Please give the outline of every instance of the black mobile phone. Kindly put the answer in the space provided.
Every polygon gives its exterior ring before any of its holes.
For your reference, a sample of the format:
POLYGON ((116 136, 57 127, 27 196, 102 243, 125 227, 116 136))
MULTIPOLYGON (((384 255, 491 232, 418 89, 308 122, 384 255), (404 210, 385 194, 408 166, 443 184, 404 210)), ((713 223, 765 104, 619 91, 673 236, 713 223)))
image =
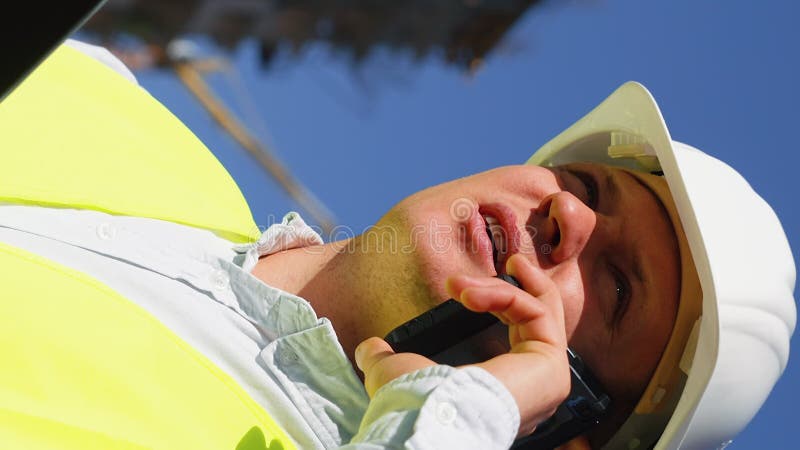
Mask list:
MULTIPOLYGON (((506 327, 493 314, 472 312, 455 300, 451 299, 394 329, 385 338, 395 352, 411 352, 423 355, 441 364, 462 365, 484 361, 507 350, 509 346, 506 327)), ((539 425, 531 435, 517 439, 511 449, 548 450, 563 444, 596 426, 609 409, 611 401, 600 384, 576 353, 568 348, 567 354, 571 371, 571 388, 569 396, 558 408, 554 415, 539 425)), ((500 278, 518 287, 518 282, 511 276, 500 274, 500 278)))

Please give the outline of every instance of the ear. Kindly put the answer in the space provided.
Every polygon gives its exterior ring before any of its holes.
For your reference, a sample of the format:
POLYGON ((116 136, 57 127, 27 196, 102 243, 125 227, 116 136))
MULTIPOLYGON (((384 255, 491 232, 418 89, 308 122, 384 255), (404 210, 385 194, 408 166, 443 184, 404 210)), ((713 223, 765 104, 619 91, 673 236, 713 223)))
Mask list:
POLYGON ((591 450, 591 447, 589 443, 588 439, 583 436, 579 436, 560 446, 554 450, 591 450))

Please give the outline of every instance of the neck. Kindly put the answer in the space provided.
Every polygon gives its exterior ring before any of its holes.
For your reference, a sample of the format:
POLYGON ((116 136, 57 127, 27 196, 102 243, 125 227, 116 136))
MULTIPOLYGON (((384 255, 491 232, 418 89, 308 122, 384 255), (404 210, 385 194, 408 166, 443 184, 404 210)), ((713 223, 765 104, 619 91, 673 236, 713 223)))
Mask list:
POLYGON ((360 293, 357 283, 353 283, 350 267, 352 267, 352 256, 348 249, 353 243, 353 238, 323 245, 293 249, 277 253, 261 258, 251 273, 267 284, 304 298, 312 305, 318 317, 325 317, 329 319, 346 354, 352 363, 355 348, 360 342, 372 335, 366 335, 357 313, 360 309, 360 293))
POLYGON ((345 353, 352 362, 355 348, 361 341, 373 336, 383 336, 396 326, 431 307, 426 301, 429 297, 427 293, 422 296, 423 300, 415 299, 422 291, 419 285, 414 282, 413 271, 397 269, 397 256, 381 252, 372 252, 368 240, 362 236, 318 246, 292 249, 261 258, 251 273, 258 278, 270 285, 308 300, 318 316, 329 318, 345 353))

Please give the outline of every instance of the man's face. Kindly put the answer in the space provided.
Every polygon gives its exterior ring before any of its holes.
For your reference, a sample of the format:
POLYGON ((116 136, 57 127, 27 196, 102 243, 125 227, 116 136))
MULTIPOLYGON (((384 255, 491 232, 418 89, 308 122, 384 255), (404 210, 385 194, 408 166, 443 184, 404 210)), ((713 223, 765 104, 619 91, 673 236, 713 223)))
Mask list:
MULTIPOLYGON (((680 285, 680 266, 677 242, 670 220, 660 200, 641 182, 625 171, 595 164, 573 164, 550 170, 535 166, 503 167, 424 190, 402 201, 379 222, 379 227, 393 227, 406 237, 400 248, 414 248, 393 257, 394 270, 402 270, 423 287, 418 303, 443 301, 446 297, 445 279, 453 275, 493 276, 505 271, 504 262, 514 253, 523 253, 545 271, 559 286, 564 306, 569 344, 587 363, 613 397, 631 402, 637 399, 650 377, 670 336, 676 314, 680 285)), ((665 183, 658 177, 652 176, 654 183, 665 183)))

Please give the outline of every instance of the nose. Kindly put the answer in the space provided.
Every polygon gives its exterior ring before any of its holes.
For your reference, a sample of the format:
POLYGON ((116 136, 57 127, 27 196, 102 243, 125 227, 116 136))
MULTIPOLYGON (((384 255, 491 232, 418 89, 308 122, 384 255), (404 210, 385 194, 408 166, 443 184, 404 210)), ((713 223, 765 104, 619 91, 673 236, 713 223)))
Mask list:
POLYGON ((537 235, 540 252, 545 253, 549 252, 549 258, 553 264, 559 264, 580 254, 586 245, 596 225, 597 219, 596 213, 582 201, 569 192, 561 191, 550 195, 543 200, 537 209, 537 214, 540 218, 540 223, 537 235))

